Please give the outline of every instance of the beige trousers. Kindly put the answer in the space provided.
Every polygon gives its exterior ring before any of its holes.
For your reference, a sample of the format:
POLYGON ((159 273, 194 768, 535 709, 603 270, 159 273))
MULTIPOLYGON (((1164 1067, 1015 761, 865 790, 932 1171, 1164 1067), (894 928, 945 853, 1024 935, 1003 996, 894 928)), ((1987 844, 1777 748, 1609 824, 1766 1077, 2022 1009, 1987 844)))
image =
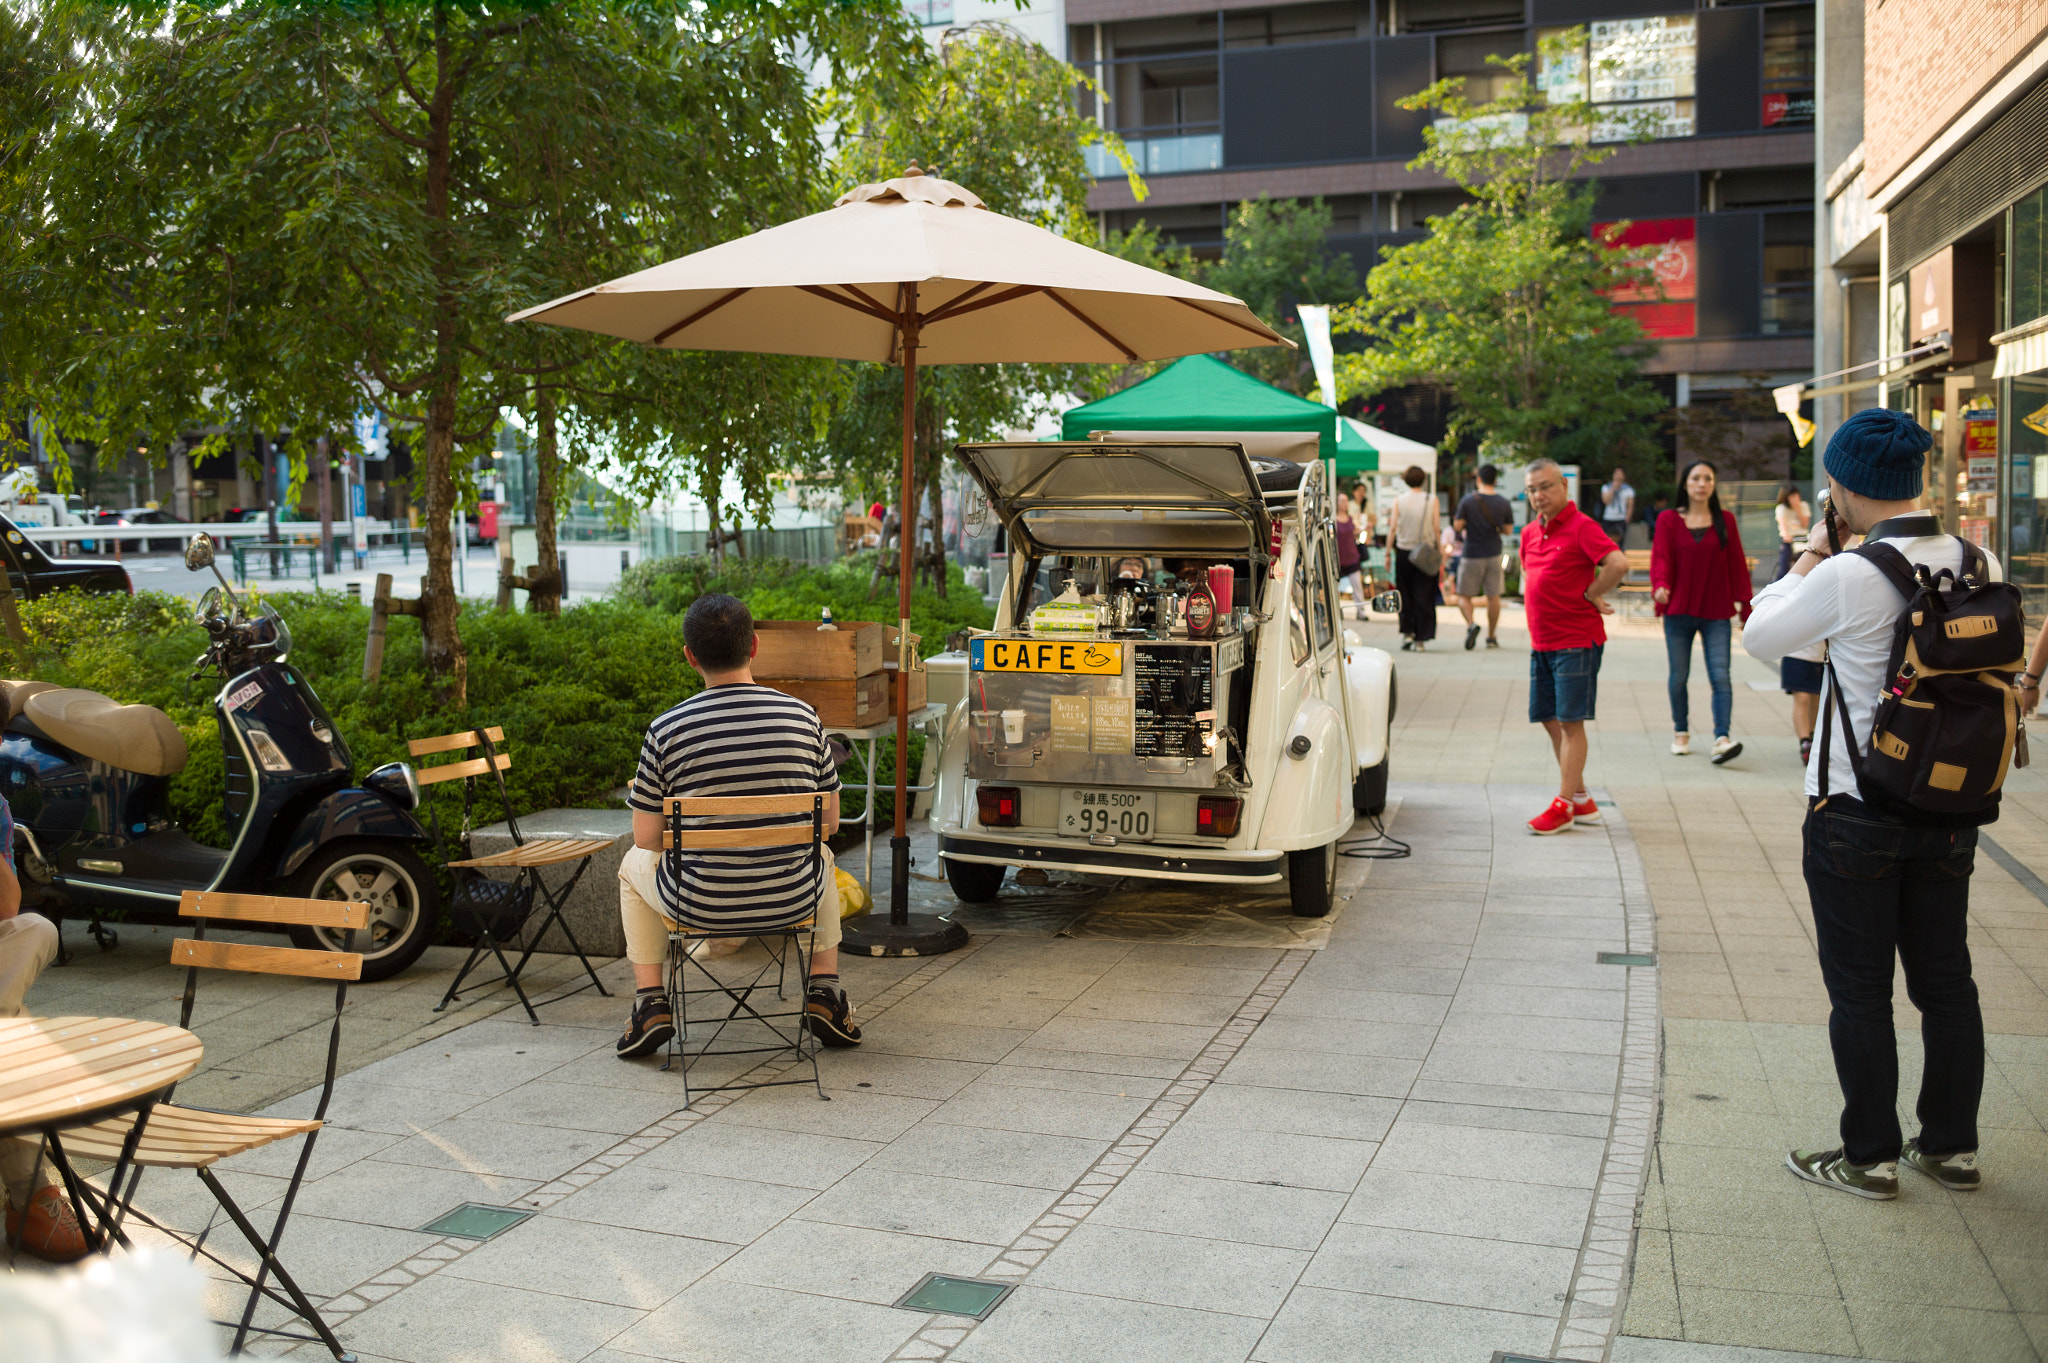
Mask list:
MULTIPOLYGON (((0 921, 0 1019, 26 1016, 25 996, 32 982, 58 955, 59 935, 54 923, 38 914, 22 913, 0 921)), ((39 1141, 8 1137, 0 1140, 0 1181, 5 1184, 9 1201, 17 1207, 25 1207, 33 1190, 28 1186, 35 1171, 39 1141)), ((46 1159, 36 1180, 37 1186, 51 1186, 59 1182, 46 1159)))
MULTIPOLYGON (((661 965, 667 961, 668 935, 675 925, 659 911, 660 900, 656 883, 661 852, 634 847, 625 853, 619 871, 621 916, 629 961, 636 965, 661 965)), ((829 848, 821 848, 824 864, 824 884, 816 911, 811 951, 836 949, 841 942, 840 901, 834 858, 829 848)))

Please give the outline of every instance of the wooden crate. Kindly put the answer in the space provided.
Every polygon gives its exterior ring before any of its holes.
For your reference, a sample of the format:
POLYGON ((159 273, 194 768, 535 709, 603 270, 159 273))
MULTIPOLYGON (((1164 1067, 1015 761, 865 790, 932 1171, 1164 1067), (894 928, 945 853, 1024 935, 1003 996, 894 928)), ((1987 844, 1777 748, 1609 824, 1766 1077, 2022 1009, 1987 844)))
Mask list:
MULTIPOLYGON (((920 666, 912 671, 909 682, 908 713, 914 715, 927 704, 929 673, 920 666)), ((888 684, 889 715, 893 717, 896 713, 895 704, 897 693, 896 681, 898 669, 893 659, 885 664, 885 674, 888 684)))
POLYGON ((821 723, 828 727, 864 728, 883 723, 892 715, 889 698, 891 674, 879 671, 868 676, 824 679, 807 678, 779 679, 756 677, 758 684, 780 691, 810 704, 818 713, 821 723))
MULTIPOLYGON (((815 621, 755 621, 759 649, 752 664, 755 677, 812 680, 863 678, 881 672, 885 659, 883 625, 848 621, 834 631, 819 631, 815 621)), ((780 687, 779 682, 763 682, 768 685, 780 687)))

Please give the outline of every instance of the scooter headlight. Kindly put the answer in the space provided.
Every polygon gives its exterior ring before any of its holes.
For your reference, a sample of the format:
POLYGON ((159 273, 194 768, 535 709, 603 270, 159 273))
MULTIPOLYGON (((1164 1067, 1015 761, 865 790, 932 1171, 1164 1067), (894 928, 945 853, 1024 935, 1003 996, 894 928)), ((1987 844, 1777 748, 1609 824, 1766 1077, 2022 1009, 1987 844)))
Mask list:
POLYGON ((376 768, 362 779, 364 787, 384 797, 401 809, 410 810, 417 808, 421 796, 420 789, 414 769, 408 763, 394 762, 376 768))

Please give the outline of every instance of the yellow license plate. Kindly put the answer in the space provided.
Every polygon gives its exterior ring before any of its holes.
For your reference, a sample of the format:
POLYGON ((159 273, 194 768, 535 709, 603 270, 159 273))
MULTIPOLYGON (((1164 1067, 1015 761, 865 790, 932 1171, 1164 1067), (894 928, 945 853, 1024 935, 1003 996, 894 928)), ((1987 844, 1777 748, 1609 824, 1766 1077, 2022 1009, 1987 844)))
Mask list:
POLYGON ((1121 675, 1123 668, 1122 643, 1085 640, 1041 640, 976 638, 970 641, 970 671, 1020 673, 1060 673, 1094 675, 1121 675))

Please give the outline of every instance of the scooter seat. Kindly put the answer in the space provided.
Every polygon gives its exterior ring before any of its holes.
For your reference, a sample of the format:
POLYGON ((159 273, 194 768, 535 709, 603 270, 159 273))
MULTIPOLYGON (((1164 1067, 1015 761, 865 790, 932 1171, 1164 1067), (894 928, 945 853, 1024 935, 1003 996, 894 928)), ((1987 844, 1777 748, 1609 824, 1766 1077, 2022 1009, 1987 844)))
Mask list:
POLYGON ((188 755, 186 743, 174 722, 163 711, 144 705, 124 705, 104 695, 81 689, 52 689, 33 693, 22 705, 22 713, 53 740, 82 755, 120 769, 153 776, 172 776, 184 768, 188 755))
POLYGON ((21 715, 26 701, 29 697, 40 692, 62 689, 52 683, 32 680, 7 679, 0 681, 0 727, 21 715))

